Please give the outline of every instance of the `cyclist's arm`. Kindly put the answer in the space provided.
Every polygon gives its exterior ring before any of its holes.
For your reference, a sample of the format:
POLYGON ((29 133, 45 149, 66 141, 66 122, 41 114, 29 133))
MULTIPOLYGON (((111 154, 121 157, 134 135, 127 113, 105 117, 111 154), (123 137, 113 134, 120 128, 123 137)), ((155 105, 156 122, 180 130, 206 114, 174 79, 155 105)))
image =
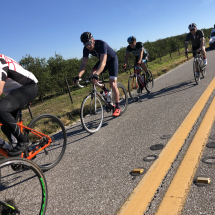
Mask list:
POLYGON ((104 69, 106 65, 107 58, 107 54, 101 54, 100 59, 100 63, 97 69, 96 74, 99 75, 100 75, 100 74, 104 69))
POLYGON ((83 57, 82 60, 82 61, 79 71, 79 76, 80 78, 83 74, 85 72, 88 60, 88 58, 87 57, 83 57))
POLYGON ((2 95, 4 86, 5 85, 5 81, 0 81, 0 95, 2 95))
POLYGON ((130 52, 126 52, 125 60, 124 61, 124 65, 126 66, 129 58, 130 52))
POLYGON ((189 41, 185 41, 185 52, 190 50, 188 50, 189 41))
POLYGON ((142 64, 141 63, 141 61, 143 57, 143 53, 144 49, 143 48, 139 50, 139 58, 138 63, 142 64))
POLYGON ((200 38, 200 49, 203 49, 204 43, 204 37, 200 38))

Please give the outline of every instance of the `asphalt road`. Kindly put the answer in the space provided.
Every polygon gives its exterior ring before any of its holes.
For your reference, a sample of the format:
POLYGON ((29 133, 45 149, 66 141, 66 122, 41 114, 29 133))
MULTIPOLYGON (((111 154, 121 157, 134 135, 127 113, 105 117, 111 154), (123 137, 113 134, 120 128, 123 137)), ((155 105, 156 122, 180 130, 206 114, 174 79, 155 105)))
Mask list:
MULTIPOLYGON (((129 103, 127 111, 120 117, 116 118, 112 118, 111 114, 105 113, 105 119, 102 127, 97 133, 90 135, 83 129, 80 121, 73 125, 67 128, 68 143, 66 152, 61 162, 54 168, 45 173, 48 184, 49 198, 47 212, 46 214, 99 215, 115 215, 145 174, 134 178, 130 173, 134 168, 142 167, 147 171, 153 163, 143 161, 143 158, 149 155, 159 155, 160 150, 154 151, 150 150, 150 146, 157 144, 166 144, 178 128, 214 77, 215 71, 215 51, 209 51, 207 54, 208 63, 206 77, 200 81, 199 85, 196 85, 193 75, 192 66, 193 59, 180 66, 155 80, 153 93, 143 95, 138 103, 134 103, 129 98, 129 103)), ((214 185, 198 189, 193 184, 192 192, 189 196, 184 209, 183 214, 213 214, 215 206, 213 194, 214 185), (206 197, 207 189, 211 189, 211 197, 208 201, 206 197), (199 196, 206 199, 204 204, 199 196), (210 204, 211 207, 206 207, 205 203, 210 204)), ((149 206, 145 214, 155 214, 160 201, 189 145, 190 142, 198 126, 198 122, 193 128, 193 134, 190 135, 190 139, 182 149, 171 170, 163 182, 149 206)), ((198 173, 214 176, 214 168, 212 165, 200 164, 198 173)), ((211 139, 215 141, 215 125, 211 139)), ((205 153, 209 153, 206 148, 205 153)), ((199 122, 201 122, 201 116, 199 122)))

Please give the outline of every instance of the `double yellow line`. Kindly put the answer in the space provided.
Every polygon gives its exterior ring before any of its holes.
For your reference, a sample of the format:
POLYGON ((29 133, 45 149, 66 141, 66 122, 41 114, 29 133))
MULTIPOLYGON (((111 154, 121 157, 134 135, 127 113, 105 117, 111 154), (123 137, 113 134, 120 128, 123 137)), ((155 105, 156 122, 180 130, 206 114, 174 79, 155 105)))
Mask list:
MULTIPOLYGON (((165 147, 160 154, 158 159, 155 161, 124 204, 117 215, 143 215, 149 204, 152 200, 156 192, 179 152, 199 116, 210 96, 213 92, 215 88, 215 77, 192 109, 165 147)), ((180 213, 183 207, 184 201, 186 197, 200 159, 213 123, 215 116, 215 100, 214 98, 197 132, 172 182, 156 214, 168 215, 180 213)))

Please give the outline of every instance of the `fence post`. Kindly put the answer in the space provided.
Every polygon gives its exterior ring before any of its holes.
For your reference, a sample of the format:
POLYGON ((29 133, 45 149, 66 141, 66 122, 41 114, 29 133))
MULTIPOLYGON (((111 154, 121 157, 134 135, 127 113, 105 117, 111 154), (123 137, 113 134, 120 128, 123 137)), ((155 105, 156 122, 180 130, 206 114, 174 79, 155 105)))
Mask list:
POLYGON ((169 51, 170 57, 172 59, 171 55, 171 51, 169 51))
POLYGON ((180 56, 180 54, 179 47, 178 48, 178 52, 180 56))
POLYGON ((71 102, 73 105, 73 100, 72 99, 69 87, 66 76, 64 79, 65 79, 65 83, 70 97, 71 102))

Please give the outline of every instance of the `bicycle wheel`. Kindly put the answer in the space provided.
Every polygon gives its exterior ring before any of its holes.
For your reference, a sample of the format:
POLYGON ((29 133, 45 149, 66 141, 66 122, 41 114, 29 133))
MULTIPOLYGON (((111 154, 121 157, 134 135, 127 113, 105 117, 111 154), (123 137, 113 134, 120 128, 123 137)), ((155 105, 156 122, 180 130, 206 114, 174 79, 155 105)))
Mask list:
POLYGON ((145 87, 147 92, 150 93, 152 91, 154 83, 153 80, 153 76, 150 70, 148 68, 147 74, 145 76, 145 87))
POLYGON ((42 172, 36 164, 31 161, 27 159, 18 157, 4 159, 0 161, 0 214, 5 215, 14 215, 18 214, 23 215, 44 215, 46 211, 47 205, 48 195, 47 184, 44 176, 42 172))
POLYGON ((202 78, 204 78, 206 74, 206 66, 203 65, 203 60, 201 58, 200 68, 201 66, 201 72, 202 78))
POLYGON ((60 119, 53 115, 49 114, 42 114, 33 119, 29 124, 28 127, 33 129, 43 134, 38 135, 36 132, 28 130, 25 131, 25 135, 27 135, 27 137, 32 143, 32 144, 29 148, 29 155, 38 151, 41 150, 37 155, 32 158, 35 163, 43 170, 48 170, 52 168, 58 164, 62 158, 64 154, 66 149, 67 139, 66 131, 64 126, 60 119), (49 143, 50 141, 50 145, 49 145, 42 150, 40 149, 42 148, 49 143))
POLYGON ((87 132, 91 133, 95 133, 96 132, 101 128, 103 120, 103 106, 101 100, 100 100, 97 95, 95 99, 95 96, 92 94, 88 94, 90 95, 86 96, 82 103, 80 113, 81 117, 81 121, 83 126, 87 132))
POLYGON ((138 101, 140 96, 140 92, 139 85, 137 77, 134 74, 130 76, 128 82, 128 89, 130 97, 134 102, 138 101))
MULTIPOLYGON (((117 85, 119 93, 119 103, 121 110, 120 116, 121 115, 126 111, 128 104, 128 98, 127 91, 125 87, 122 83, 118 82, 120 83, 117 83, 117 85)), ((114 105, 115 103, 114 98, 114 94, 112 97, 112 101, 114 105)))
POLYGON ((200 71, 199 73, 200 70, 198 61, 194 61, 193 64, 193 68, 194 78, 196 82, 196 84, 199 84, 200 78, 200 71))

